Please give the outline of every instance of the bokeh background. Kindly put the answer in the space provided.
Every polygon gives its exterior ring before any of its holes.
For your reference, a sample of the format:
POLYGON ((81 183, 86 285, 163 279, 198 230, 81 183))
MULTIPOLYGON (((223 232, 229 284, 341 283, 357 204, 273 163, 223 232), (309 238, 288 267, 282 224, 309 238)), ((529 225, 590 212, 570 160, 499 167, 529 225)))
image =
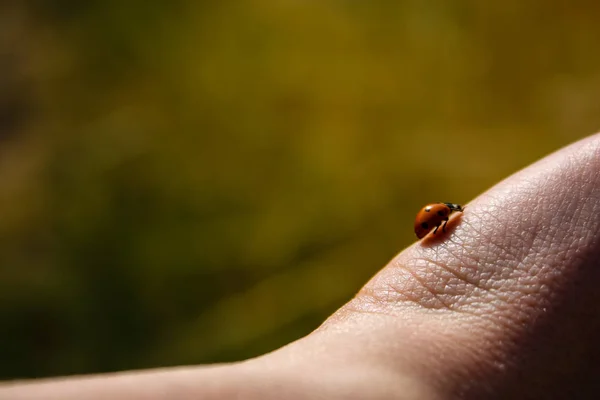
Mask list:
POLYGON ((600 3, 593 1, 358 1, 145 1, 141 0, 5 1, 0 2, 0 378, 37 377, 245 359, 269 351, 311 332, 396 253, 413 241, 412 223, 417 209, 431 201, 466 202, 499 180, 544 155, 600 128, 600 3))

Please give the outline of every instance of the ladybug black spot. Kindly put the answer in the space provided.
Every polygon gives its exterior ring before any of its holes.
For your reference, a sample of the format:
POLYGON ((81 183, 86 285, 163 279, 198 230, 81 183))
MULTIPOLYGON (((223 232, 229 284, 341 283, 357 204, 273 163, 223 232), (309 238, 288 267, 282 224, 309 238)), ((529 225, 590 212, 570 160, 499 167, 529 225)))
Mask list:
POLYGON ((428 227, 428 223, 424 222, 421 224, 421 226, 423 229, 427 229, 428 227))
POLYGON ((438 215, 444 217, 442 216, 446 216, 445 215, 443 211, 438 211, 437 213, 438 215))

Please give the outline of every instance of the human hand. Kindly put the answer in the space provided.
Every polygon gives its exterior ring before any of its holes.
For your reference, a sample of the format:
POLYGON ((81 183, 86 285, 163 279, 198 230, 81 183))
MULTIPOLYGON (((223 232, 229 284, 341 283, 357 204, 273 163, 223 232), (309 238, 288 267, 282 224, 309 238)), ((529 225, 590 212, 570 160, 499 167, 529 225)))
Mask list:
POLYGON ((272 353, 240 363, 202 367, 192 367, 15 384, 0 385, 0 399, 199 399, 313 399, 353 399, 544 398, 600 398, 600 291, 597 287, 600 282, 600 135, 595 135, 561 150, 506 179, 468 204, 465 212, 450 219, 446 233, 429 236, 404 250, 359 291, 356 297, 330 317, 321 327, 306 337, 272 353))

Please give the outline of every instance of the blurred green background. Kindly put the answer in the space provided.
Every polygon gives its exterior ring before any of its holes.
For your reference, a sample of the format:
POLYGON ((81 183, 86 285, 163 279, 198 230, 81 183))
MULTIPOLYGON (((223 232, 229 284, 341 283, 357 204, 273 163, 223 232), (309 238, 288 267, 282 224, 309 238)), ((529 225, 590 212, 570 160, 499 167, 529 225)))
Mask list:
POLYGON ((466 202, 500 179, 558 148, 600 128, 600 3, 592 1, 356 1, 67 1, 4 1, 0 4, 0 378, 33 377, 236 360, 262 354, 307 334, 358 290, 391 257, 414 240, 412 226, 415 212, 428 201, 466 202))

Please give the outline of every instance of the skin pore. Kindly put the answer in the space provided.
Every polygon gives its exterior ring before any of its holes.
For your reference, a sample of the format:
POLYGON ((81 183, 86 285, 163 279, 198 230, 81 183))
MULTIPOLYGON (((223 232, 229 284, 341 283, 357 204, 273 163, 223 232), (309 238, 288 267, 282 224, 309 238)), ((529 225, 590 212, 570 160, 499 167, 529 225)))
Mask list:
POLYGON ((559 151, 509 177, 469 203, 463 213, 453 213, 443 235, 428 236, 405 249, 364 286, 355 297, 308 336, 262 357, 231 364, 174 368, 0 384, 0 399, 232 399, 507 399, 599 398, 600 390, 597 377, 600 372, 600 246, 600 135, 594 135, 559 151))

